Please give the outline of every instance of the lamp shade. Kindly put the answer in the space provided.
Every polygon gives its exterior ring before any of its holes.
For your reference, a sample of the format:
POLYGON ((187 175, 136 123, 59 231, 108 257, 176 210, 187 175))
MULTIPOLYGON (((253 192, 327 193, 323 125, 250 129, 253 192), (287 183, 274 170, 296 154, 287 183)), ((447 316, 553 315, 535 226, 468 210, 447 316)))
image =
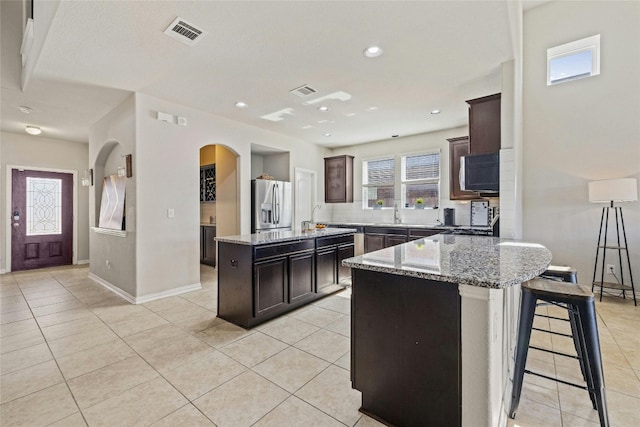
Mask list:
POLYGON ((622 179, 616 179, 596 181, 589 182, 588 186, 589 190, 589 201, 593 203, 603 202, 608 203, 613 201, 616 202, 638 201, 637 180, 634 178, 624 178, 622 179))

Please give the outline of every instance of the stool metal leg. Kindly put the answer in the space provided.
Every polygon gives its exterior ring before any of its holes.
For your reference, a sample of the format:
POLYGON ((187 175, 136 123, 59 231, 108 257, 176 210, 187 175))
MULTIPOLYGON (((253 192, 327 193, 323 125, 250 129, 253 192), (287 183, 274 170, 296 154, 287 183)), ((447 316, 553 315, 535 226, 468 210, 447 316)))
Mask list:
POLYGON ((594 409, 598 409, 596 407, 595 393, 593 391, 593 380, 590 374, 590 372, 584 358, 586 351, 584 347, 584 340, 582 327, 580 325, 577 307, 573 304, 568 304, 568 312, 574 344, 583 377, 589 389, 589 395, 594 409))
POLYGON ((578 311, 578 316, 584 342, 584 350, 589 377, 588 385, 590 392, 593 391, 601 427, 609 427, 608 411, 607 411, 604 379, 603 374, 595 308, 593 299, 576 304, 578 311))
POLYGON ((521 395, 524 374, 533 322, 536 306, 536 296, 526 289, 522 289, 522 294, 520 320, 519 320, 515 367, 511 403, 509 411, 509 417, 513 419, 517 411, 521 395))

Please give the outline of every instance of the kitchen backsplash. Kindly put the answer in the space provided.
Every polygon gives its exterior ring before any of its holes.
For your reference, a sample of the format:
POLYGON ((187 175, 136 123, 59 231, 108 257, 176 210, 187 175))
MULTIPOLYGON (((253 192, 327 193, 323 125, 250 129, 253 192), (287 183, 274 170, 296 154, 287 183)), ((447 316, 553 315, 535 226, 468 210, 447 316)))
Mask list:
POLYGON ((201 222, 206 224, 211 223, 215 223, 216 213, 216 203, 200 203, 200 214, 201 222), (213 218, 213 221, 210 219, 213 218))

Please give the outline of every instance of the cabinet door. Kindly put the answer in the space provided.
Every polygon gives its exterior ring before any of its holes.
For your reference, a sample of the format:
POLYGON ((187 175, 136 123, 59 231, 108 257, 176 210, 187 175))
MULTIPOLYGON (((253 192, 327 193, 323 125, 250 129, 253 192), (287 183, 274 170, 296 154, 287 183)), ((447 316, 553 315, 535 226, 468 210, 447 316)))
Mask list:
POLYGON ((479 197, 477 193, 461 190, 459 177, 460 165, 460 158, 469 154, 469 137, 463 137, 461 138, 455 138, 449 139, 450 145, 450 200, 465 200, 476 199, 479 197))
POLYGON ((351 279, 351 268, 342 266, 342 261, 345 259, 350 258, 354 256, 354 245, 352 244, 340 246, 339 245, 338 250, 337 268, 338 282, 339 282, 345 279, 351 279))
POLYGON ((327 286, 337 283, 336 277, 337 263, 337 247, 332 247, 332 248, 320 250, 316 253, 316 274, 317 292, 320 292, 321 289, 327 286))
POLYGON ((325 158, 325 203, 349 203, 353 202, 353 156, 345 155, 331 157, 325 158))
POLYGON ((495 94, 489 96, 467 101, 469 105, 469 123, 470 145, 470 154, 474 155, 479 154, 484 154, 495 153, 499 151, 501 146, 501 94, 495 94))
POLYGON ((387 235, 385 239, 385 247, 389 247, 405 243, 407 242, 407 236, 395 235, 387 235))
POLYGON ((306 299, 315 293, 314 283, 315 261, 314 252, 297 255, 289 257, 289 303, 295 303, 306 299))
POLYGON ((376 251, 385 248, 385 236, 381 234, 365 234, 364 239, 364 249, 365 253, 376 251))
POLYGON ((256 318, 273 312, 282 309, 286 306, 288 297, 287 292, 288 287, 287 256, 266 261, 258 262, 254 263, 254 314, 256 318))
POLYGON ((216 263, 216 244, 215 240, 216 234, 216 227, 202 227, 202 245, 201 262, 205 264, 210 265, 215 267, 216 263))

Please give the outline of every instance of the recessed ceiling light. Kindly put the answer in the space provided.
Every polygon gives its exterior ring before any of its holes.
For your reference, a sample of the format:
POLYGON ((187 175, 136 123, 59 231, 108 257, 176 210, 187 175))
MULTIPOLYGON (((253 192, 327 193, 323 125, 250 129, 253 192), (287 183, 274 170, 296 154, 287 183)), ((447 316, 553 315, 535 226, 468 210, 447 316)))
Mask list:
POLYGON ((374 111, 378 109, 378 107, 372 106, 373 107, 369 107, 365 110, 369 112, 371 111, 374 111))
POLYGON ((322 112, 326 112, 329 111, 329 107, 325 106, 321 106, 317 108, 318 110, 322 112))
POLYGON ((314 127, 311 125, 306 125, 302 127, 304 128, 302 129, 309 129, 314 127))
POLYGON ((324 135, 325 137, 329 137, 332 135, 329 133, 325 133, 324 135))
POLYGON ((239 101, 235 103, 235 106, 238 108, 246 108, 248 106, 245 102, 241 101, 239 101))
POLYGON ((33 126, 26 126, 25 131, 30 134, 33 135, 38 135, 42 133, 42 131, 39 127, 33 126))
POLYGON ((354 112, 347 112, 349 113, 345 113, 345 117, 346 116, 350 117, 356 115, 356 113, 354 112))
POLYGON ((18 109, 21 112, 25 114, 30 114, 32 112, 32 108, 31 108, 27 106, 19 106, 18 109))
POLYGON ((430 114, 434 115, 439 114, 442 112, 438 109, 435 109, 431 111, 430 114))
POLYGON ((380 56, 383 52, 382 48, 378 46, 370 46, 364 50, 363 54, 367 57, 371 58, 380 56))

